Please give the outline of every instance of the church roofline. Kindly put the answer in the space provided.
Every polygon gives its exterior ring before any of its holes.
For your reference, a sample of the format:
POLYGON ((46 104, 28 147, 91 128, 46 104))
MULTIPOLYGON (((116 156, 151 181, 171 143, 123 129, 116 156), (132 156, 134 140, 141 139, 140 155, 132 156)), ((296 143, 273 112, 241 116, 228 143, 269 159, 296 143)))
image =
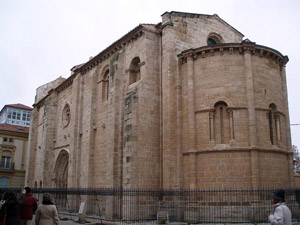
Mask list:
POLYGON ((235 28, 229 24, 224 20, 221 18, 216 14, 211 15, 205 14, 189 13, 176 11, 172 11, 170 12, 166 12, 161 15, 162 16, 166 14, 169 14, 177 16, 192 18, 197 18, 201 17, 214 18, 218 20, 227 26, 235 32, 241 36, 244 37, 244 35, 239 31, 235 28))
MULTIPOLYGON (((83 72, 83 73, 90 68, 93 67, 99 63, 113 55, 116 51, 117 52, 124 47, 127 43, 141 35, 143 30, 148 30, 141 24, 140 24, 125 35, 113 43, 94 57, 92 58, 87 62, 78 68, 74 70, 74 73, 83 72)), ((153 24, 149 24, 147 25, 151 25, 153 24)))
POLYGON ((78 73, 84 73, 88 70, 104 60, 108 58, 121 49, 129 42, 133 39, 139 37, 144 30, 151 32, 153 32, 153 31, 144 26, 151 26, 156 27, 156 25, 154 24, 141 24, 140 25, 136 27, 130 31, 125 35, 116 41, 87 62, 82 64, 77 65, 71 68, 71 70, 73 74, 60 84, 56 87, 50 90, 49 90, 48 94, 41 99, 32 106, 35 107, 40 108, 43 104, 45 100, 53 91, 57 91, 58 93, 62 91, 71 85, 72 85, 74 79, 78 73))
POLYGON ((178 54, 177 57, 182 59, 187 57, 188 56, 192 56, 196 57, 198 55, 202 55, 202 57, 205 57, 205 54, 208 53, 220 52, 222 55, 225 50, 233 51, 233 49, 238 49, 239 52, 242 53, 246 51, 250 51, 253 55, 256 52, 260 54, 260 56, 266 55, 264 56, 270 57, 277 60, 281 65, 285 65, 289 60, 288 56, 284 56, 278 51, 269 47, 264 46, 262 45, 258 45, 254 42, 247 41, 243 41, 240 43, 223 43, 211 46, 204 46, 197 48, 193 48, 187 49, 178 54))

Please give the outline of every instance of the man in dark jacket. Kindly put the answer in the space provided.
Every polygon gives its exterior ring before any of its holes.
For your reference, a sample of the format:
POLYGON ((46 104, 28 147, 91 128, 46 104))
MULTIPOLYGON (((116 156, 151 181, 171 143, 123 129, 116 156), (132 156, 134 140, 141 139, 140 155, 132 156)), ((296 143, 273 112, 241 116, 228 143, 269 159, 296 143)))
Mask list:
POLYGON ((25 203, 23 204, 21 208, 21 212, 20 217, 21 221, 20 225, 31 225, 32 219, 35 212, 37 208, 37 199, 31 195, 31 190, 29 187, 25 187, 24 189, 26 197, 25 199, 25 203))

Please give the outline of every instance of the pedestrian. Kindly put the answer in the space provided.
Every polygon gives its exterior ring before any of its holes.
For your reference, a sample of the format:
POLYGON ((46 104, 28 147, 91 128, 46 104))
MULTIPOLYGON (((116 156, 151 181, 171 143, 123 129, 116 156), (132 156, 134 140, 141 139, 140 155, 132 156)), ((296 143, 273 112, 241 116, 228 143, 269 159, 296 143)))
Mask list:
POLYGON ((5 202, 1 208, 0 213, 0 222, 1 220, 2 224, 9 225, 20 225, 20 210, 25 201, 25 196, 23 192, 19 201, 17 198, 17 197, 16 193, 12 191, 9 191, 5 193, 5 197, 4 198, 5 202))
POLYGON ((25 187, 24 189, 25 195, 25 202, 22 206, 21 208, 21 212, 20 217, 21 221, 20 225, 31 225, 32 219, 35 212, 37 208, 37 199, 31 195, 31 190, 29 187, 25 187))
POLYGON ((1 188, 0 191, 0 209, 1 209, 5 202, 4 197, 4 192, 1 188))
POLYGON ((290 210, 285 204, 285 191, 282 189, 278 189, 273 193, 272 198, 274 206, 274 213, 270 215, 269 215, 268 219, 271 224, 272 225, 292 225, 291 211, 290 210))
POLYGON ((36 225, 59 225, 59 221, 57 209, 52 200, 52 196, 48 193, 44 193, 46 194, 43 194, 42 204, 39 205, 36 211, 36 216, 35 221, 36 225))

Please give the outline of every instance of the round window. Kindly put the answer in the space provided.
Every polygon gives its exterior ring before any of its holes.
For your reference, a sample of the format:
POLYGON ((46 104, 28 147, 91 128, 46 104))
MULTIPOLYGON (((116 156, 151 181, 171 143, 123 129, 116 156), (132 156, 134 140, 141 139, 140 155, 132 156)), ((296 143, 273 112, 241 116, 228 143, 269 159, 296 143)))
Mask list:
POLYGON ((63 110, 62 115, 62 123, 64 127, 68 126, 68 123, 69 125, 71 115, 70 114, 70 108, 69 104, 66 104, 63 110))

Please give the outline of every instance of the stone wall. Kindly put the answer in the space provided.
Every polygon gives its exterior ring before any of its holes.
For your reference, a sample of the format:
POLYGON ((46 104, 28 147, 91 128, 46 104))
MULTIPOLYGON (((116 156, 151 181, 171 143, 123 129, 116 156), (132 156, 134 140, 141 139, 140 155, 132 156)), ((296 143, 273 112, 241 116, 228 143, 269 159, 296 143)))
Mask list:
POLYGON ((86 63, 73 68, 71 76, 61 83, 55 81, 49 90, 49 84, 39 89, 45 96, 37 101, 33 112, 27 166, 26 182, 31 186, 40 187, 110 187, 163 189, 202 188, 260 188, 281 186, 292 187, 293 182, 288 109, 286 89, 285 66, 288 60, 277 51, 246 40, 242 42, 243 35, 216 15, 207 15, 172 12, 162 14, 162 22, 156 25, 146 24, 139 25, 86 63), (216 45, 208 45, 209 41, 216 41, 216 45), (279 177, 276 181, 267 175, 279 177), (56 172, 60 168, 65 172, 56 172))
POLYGON ((246 41, 238 45, 225 44, 220 46, 187 50, 180 55, 181 61, 182 93, 182 128, 183 150, 186 177, 183 184, 195 183, 197 188, 270 188, 278 186, 285 187, 293 187, 291 148, 289 140, 289 132, 285 132, 288 125, 288 110, 285 100, 285 92, 284 71, 285 58, 277 52, 251 42, 246 41))

